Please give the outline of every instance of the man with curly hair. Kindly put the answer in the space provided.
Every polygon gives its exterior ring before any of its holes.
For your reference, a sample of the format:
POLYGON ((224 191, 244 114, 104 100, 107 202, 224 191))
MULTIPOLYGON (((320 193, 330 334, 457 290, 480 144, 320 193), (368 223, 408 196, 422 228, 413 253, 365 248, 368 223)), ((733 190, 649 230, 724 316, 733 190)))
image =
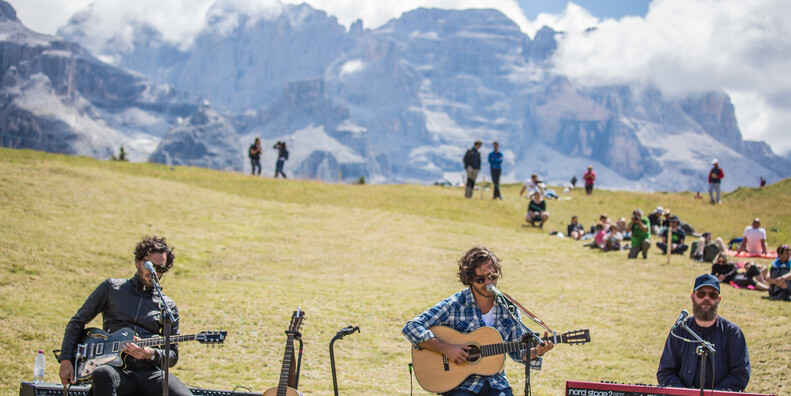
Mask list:
MULTIPOLYGON (((405 337, 416 347, 424 348, 443 354, 452 364, 463 365, 467 362, 469 346, 457 344, 451 344, 436 337, 430 328, 439 325, 446 326, 463 333, 468 333, 485 326, 494 327, 500 334, 505 342, 521 341, 524 331, 511 317, 506 309, 495 303, 495 296, 486 290, 486 286, 490 284, 496 285, 502 274, 500 260, 492 251, 484 247, 476 246, 465 253, 458 263, 458 279, 467 288, 447 298, 406 323, 402 331, 405 337)), ((508 382, 504 371, 491 376, 470 375, 456 388, 444 394, 447 395, 460 396, 473 395, 512 396, 513 392, 508 382)), ((542 361, 541 356, 554 347, 551 341, 542 346, 538 346, 528 351, 519 351, 508 354, 516 361, 522 363, 529 357, 533 369, 540 369, 542 361)), ((517 310, 516 317, 521 317, 517 310)))
MULTIPOLYGON (((101 313, 103 318, 103 330, 110 333, 126 328, 132 329, 139 338, 155 337, 162 334, 160 303, 163 302, 153 288, 154 284, 150 274, 145 267, 145 261, 152 261, 160 281, 172 267, 175 257, 172 246, 168 245, 165 237, 146 236, 136 246, 134 251, 136 272, 131 279, 107 279, 98 286, 67 324, 59 357, 60 367, 59 374, 62 384, 66 385, 75 381, 73 362, 75 349, 87 324, 101 313)), ((93 395, 109 396, 134 394, 161 395, 164 372, 160 367, 164 354, 168 352, 169 366, 174 366, 178 359, 178 344, 172 344, 170 350, 136 346, 135 342, 124 346, 124 367, 115 367, 107 364, 97 367, 92 375, 93 384, 91 391, 93 395)), ((189 389, 171 374, 169 380, 169 394, 176 396, 192 395, 189 389)), ((163 294, 165 303, 170 307, 176 319, 172 326, 171 335, 179 334, 178 310, 173 300, 163 294)))

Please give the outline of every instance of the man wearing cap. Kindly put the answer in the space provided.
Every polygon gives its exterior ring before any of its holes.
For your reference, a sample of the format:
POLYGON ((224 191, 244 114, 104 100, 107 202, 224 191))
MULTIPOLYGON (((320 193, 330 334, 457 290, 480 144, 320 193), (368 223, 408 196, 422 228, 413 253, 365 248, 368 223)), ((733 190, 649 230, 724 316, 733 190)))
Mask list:
POLYGON ((654 211, 654 212, 648 215, 648 219, 650 224, 651 229, 651 233, 658 236, 661 232, 661 226, 662 216, 664 212, 664 208, 662 206, 658 206, 654 211))
POLYGON ((657 242, 657 247, 661 250, 663 254, 667 253, 668 246, 670 246, 671 252, 673 254, 683 254, 688 249, 688 245, 684 245, 686 234, 683 229, 679 227, 680 221, 677 216, 670 216, 668 228, 663 231, 661 235, 662 241, 657 242))
MULTIPOLYGON (((718 315, 718 307, 721 300, 719 283, 717 278, 709 274, 697 276, 691 297, 693 316, 684 319, 685 325, 703 339, 711 343, 717 352, 708 356, 704 384, 705 389, 710 389, 741 392, 745 389, 749 381, 751 369, 746 341, 743 333, 737 325, 718 315)), ((676 337, 692 339, 691 335, 681 326, 674 326, 667 338, 660 360, 657 375, 659 386, 685 388, 700 388, 700 357, 696 352, 697 342, 686 342, 676 337)))
POLYGON ((767 254, 766 237, 766 230, 761 225, 760 218, 755 218, 752 223, 752 225, 745 228, 742 242, 738 248, 738 252, 747 252, 748 254, 755 255, 761 254, 763 255, 767 254))
POLYGON ((720 185, 721 179, 725 176, 721 168, 719 168, 718 160, 714 159, 712 162, 712 168, 710 171, 708 179, 709 187, 710 203, 713 204, 715 203, 713 192, 716 191, 716 203, 721 205, 720 194, 720 185))

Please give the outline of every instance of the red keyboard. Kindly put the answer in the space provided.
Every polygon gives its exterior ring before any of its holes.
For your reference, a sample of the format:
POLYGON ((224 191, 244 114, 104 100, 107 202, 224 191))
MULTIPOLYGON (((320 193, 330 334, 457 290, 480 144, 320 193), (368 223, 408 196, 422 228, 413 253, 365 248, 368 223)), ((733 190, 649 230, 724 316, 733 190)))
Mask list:
MULTIPOLYGON (((566 381, 566 396, 657 396, 664 395, 687 396, 700 396, 700 389, 662 387, 653 385, 634 384, 622 384, 602 382, 566 381)), ((775 396, 771 395, 737 392, 717 391, 705 390, 704 396, 775 396)))

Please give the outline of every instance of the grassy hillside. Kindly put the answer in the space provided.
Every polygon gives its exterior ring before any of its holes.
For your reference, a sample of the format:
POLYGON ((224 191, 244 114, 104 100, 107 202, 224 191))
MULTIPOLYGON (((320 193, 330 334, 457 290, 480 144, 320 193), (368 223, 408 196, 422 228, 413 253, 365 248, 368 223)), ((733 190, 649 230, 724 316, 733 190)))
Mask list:
MULTIPOLYGON (((56 364, 49 351, 59 348, 64 326, 94 287, 106 277, 130 277, 133 273, 132 248, 143 234, 165 235, 176 248, 176 266, 164 280, 165 292, 179 304, 182 334, 222 328, 230 333, 226 345, 215 349, 187 342, 173 372, 187 384, 228 390, 240 384, 259 392, 277 384, 290 313, 300 305, 308 317, 303 329, 305 349, 299 390, 307 394, 333 394, 327 344, 338 329, 354 323, 362 331, 334 344, 340 394, 409 394, 410 348, 399 332, 405 321, 461 288, 455 279, 455 261, 474 243, 489 246, 503 259, 504 276, 499 286, 560 332, 588 327, 593 339, 589 345, 557 347, 534 378, 533 392, 540 395, 562 395, 566 380, 656 383, 655 372, 668 329, 682 308, 690 309, 689 293, 693 279, 711 267, 675 256, 669 264, 652 249, 648 260, 626 261, 626 252, 591 252, 579 242, 547 236, 547 230, 564 229, 569 217, 576 213, 587 227, 604 211, 612 217, 628 216, 636 206, 647 212, 662 204, 701 231, 709 230, 726 240, 739 235, 756 215, 762 218, 771 247, 791 240, 791 182, 787 180, 761 189, 743 189, 724 195, 722 205, 712 206, 687 194, 641 193, 598 191, 590 197, 573 190, 569 200, 548 202, 552 217, 543 230, 522 226, 526 200, 518 198, 519 185, 505 186, 503 203, 484 199, 464 200, 462 189, 419 186, 347 186, 305 181, 266 179, 202 169, 111 162, 0 148, 0 313, 4 358, 0 363, 0 394, 16 394, 20 380, 30 380, 36 350, 47 350, 47 381, 58 382, 56 364)), ((765 300, 762 293, 724 287, 721 313, 745 330, 754 370, 748 391, 791 394, 791 345, 787 341, 791 304, 765 300)), ((509 361, 506 366, 516 395, 522 392, 521 367, 509 361)), ((415 394, 427 394, 414 382, 415 394)))

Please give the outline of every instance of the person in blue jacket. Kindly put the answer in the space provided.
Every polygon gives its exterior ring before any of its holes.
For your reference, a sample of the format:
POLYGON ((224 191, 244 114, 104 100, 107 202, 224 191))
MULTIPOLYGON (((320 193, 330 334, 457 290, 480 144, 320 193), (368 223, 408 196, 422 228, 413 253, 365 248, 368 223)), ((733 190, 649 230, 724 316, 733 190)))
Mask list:
MULTIPOLYGON (((708 357, 704 382, 705 389, 743 392, 749 381, 751 369, 746 341, 743 333, 737 325, 718 315, 718 307, 721 300, 719 280, 711 274, 703 274, 696 279, 691 297, 693 312, 693 316, 683 319, 687 326, 703 339, 713 344, 716 353, 708 357)), ((659 386, 685 388, 700 388, 700 357, 696 352, 697 342, 687 342, 676 337, 694 340, 686 330, 680 326, 674 326, 666 341, 657 372, 659 386)))
POLYGON ((499 182, 501 174, 503 158, 503 154, 499 150, 499 143, 495 141, 492 143, 493 151, 489 153, 488 160, 490 167, 491 172, 492 180, 494 187, 493 199, 498 199, 502 200, 502 198, 499 187, 499 182))

